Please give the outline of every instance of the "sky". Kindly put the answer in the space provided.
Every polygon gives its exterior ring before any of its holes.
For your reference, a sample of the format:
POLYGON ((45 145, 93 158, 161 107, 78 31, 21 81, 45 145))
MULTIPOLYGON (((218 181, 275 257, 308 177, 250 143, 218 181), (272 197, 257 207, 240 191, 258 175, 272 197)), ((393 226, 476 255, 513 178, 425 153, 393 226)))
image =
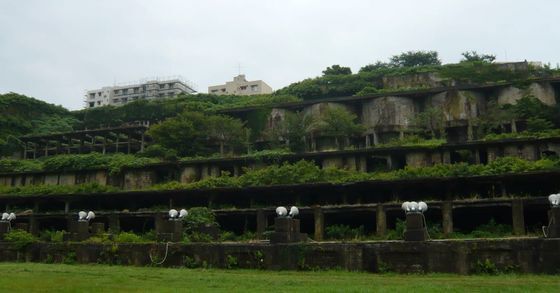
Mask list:
POLYGON ((83 108, 86 90, 153 77, 180 76, 194 84, 198 92, 206 93, 208 86, 226 83, 241 71, 250 80, 263 80, 276 90, 300 80, 321 75, 321 71, 334 64, 351 67, 354 73, 361 67, 409 50, 436 50, 444 63, 459 62, 462 52, 470 50, 497 55, 497 61, 541 61, 556 66, 560 61, 560 16, 560 1, 549 0, 482 1, 440 0, 343 1, 287 0, 224 1, 210 0, 189 1, 69 0, 0 0, 0 93, 17 92, 74 110, 83 108))

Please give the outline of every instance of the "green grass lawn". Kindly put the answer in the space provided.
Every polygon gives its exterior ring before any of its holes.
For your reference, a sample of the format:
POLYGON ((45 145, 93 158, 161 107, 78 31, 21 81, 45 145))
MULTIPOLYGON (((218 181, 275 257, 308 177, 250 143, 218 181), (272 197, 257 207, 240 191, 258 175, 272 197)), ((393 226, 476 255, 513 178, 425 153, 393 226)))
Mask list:
POLYGON ((177 269, 97 265, 72 265, 21 263, 0 263, 0 292, 32 292, 36 291, 71 292, 101 291, 105 292, 126 291, 155 292, 200 292, 204 291, 227 292, 369 292, 393 292, 397 291, 418 292, 454 292, 458 291, 471 292, 560 292, 560 276, 542 275, 529 275, 465 276, 442 274, 412 275, 380 274, 339 271, 304 272, 294 271, 221 270, 213 269, 177 269))

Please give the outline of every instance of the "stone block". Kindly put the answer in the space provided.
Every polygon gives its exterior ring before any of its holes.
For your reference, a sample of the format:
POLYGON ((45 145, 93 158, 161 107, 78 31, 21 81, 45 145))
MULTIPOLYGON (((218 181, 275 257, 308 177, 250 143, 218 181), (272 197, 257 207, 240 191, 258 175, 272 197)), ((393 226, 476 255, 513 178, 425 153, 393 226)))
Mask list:
POLYGON ((426 227, 424 221, 424 215, 421 213, 416 213, 412 212, 406 214, 406 229, 404 233, 404 241, 424 241, 429 238, 426 227))
POLYGON ((270 235, 270 239, 271 243, 282 243, 301 242, 307 240, 307 235, 303 233, 300 233, 300 220, 296 219, 284 217, 276 217, 275 220, 275 231, 270 235))

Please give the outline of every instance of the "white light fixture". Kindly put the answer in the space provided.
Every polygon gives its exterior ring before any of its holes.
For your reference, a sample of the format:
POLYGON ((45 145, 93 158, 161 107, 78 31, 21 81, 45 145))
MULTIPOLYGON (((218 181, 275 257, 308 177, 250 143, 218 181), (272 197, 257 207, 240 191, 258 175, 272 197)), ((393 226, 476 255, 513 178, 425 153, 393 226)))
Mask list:
POLYGON ((428 206, 425 202, 421 201, 422 202, 417 202, 413 201, 411 202, 405 201, 401 206, 402 210, 406 213, 423 213, 427 211, 428 210, 428 206))
POLYGON ((87 215, 88 214, 84 211, 80 211, 79 213, 78 211, 78 221, 87 221, 86 219, 87 215))
POLYGON ((11 221, 16 219, 16 217, 15 213, 9 213, 5 212, 2 214, 1 221, 4 222, 11 222, 11 221))
POLYGON ((188 215, 188 211, 185 209, 181 209, 179 212, 179 216, 177 217, 182 218, 183 218, 187 216, 188 215))
POLYGON ((177 218, 179 214, 177 210, 176 209, 172 209, 170 210, 169 210, 168 214, 170 219, 175 219, 177 218))
POLYGON ((276 213, 278 216, 279 217, 286 217, 288 214, 288 212, 286 208, 282 206, 276 208, 276 213))
POLYGON ((78 221, 83 222, 88 222, 95 218, 95 213, 92 211, 87 212, 87 214, 85 211, 81 211, 79 212, 78 213, 78 221))
POLYGON ((560 194, 553 194, 549 195, 548 199, 550 203, 553 207, 558 207, 560 204, 560 194))
POLYGON ((296 206, 292 206, 290 209, 289 216, 290 217, 292 218, 298 215, 299 215, 299 210, 296 206))

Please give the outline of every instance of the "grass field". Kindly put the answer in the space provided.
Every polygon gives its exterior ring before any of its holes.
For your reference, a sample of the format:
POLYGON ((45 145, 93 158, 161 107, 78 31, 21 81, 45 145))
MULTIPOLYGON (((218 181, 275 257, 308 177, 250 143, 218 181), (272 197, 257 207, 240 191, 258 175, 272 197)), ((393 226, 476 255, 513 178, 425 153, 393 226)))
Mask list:
POLYGON ((405 291, 410 292, 560 292, 560 276, 532 275, 464 276, 441 274, 413 275, 379 274, 338 271, 307 272, 285 271, 176 269, 120 266, 88 265, 35 264, 31 263, 0 263, 0 292, 34 292, 38 291, 63 292, 116 292, 120 291, 147 292, 202 292, 206 291, 225 292, 387 292, 405 291))

